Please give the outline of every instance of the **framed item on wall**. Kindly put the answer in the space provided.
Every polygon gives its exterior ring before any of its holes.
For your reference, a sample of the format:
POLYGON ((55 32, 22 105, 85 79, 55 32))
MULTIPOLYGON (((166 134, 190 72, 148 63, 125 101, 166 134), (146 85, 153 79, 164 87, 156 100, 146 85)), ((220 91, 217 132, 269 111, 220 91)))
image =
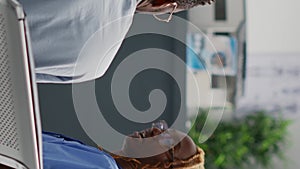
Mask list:
POLYGON ((237 73, 237 40, 233 36, 219 35, 214 35, 208 36, 202 35, 198 33, 189 33, 187 39, 188 44, 187 55, 187 64, 193 69, 198 70, 202 70, 206 69, 210 74, 218 75, 235 76, 237 73))

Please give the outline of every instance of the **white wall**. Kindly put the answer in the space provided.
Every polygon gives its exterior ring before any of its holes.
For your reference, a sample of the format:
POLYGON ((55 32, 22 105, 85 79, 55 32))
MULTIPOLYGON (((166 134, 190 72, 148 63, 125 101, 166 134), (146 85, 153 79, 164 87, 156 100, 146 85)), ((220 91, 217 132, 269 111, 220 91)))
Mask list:
POLYGON ((299 20, 300 12, 300 0, 247 0, 247 6, 248 38, 248 49, 249 53, 300 53, 300 18, 299 20))
POLYGON ((300 75, 292 73, 297 73, 300 66, 300 18, 300 0, 247 0, 247 18, 248 58, 246 86, 245 105, 249 105, 251 103, 256 106, 259 104, 268 107, 265 103, 267 101, 274 104, 277 100, 277 107, 283 106, 285 104, 294 105, 285 107, 293 110, 295 114, 285 114, 293 120, 293 124, 289 128, 290 135, 289 140, 289 146, 286 150, 287 160, 283 162, 276 160, 274 167, 274 169, 295 169, 300 167, 299 155, 300 149, 299 141, 300 142, 299 130, 300 128, 300 94, 295 93, 296 89, 300 89, 300 75), (265 98, 265 99, 258 101, 258 96, 251 98, 253 96, 263 88, 266 90, 261 91, 260 98, 265 98), (283 91, 292 91, 288 97, 281 97, 283 91), (269 77, 269 81, 266 83, 261 83, 256 79, 260 79, 266 82, 269 77), (283 90, 276 90, 281 89, 282 85, 288 86, 283 90), (271 77, 273 72, 275 72, 273 79, 271 77), (272 92, 273 90, 273 95, 267 95, 272 92), (281 84, 277 83, 281 80, 281 84), (252 96, 248 95, 252 92, 252 96), (281 71, 276 73, 276 70, 281 71), (293 78, 286 79, 292 77, 293 74, 293 78))
POLYGON ((191 22, 203 31, 207 30, 207 28, 213 29, 217 29, 217 31, 225 31, 232 32, 236 31, 236 30, 240 23, 244 18, 244 15, 243 0, 227 0, 226 6, 227 10, 227 20, 225 21, 215 21, 214 14, 214 4, 211 5, 201 6, 189 10, 189 18, 191 22))

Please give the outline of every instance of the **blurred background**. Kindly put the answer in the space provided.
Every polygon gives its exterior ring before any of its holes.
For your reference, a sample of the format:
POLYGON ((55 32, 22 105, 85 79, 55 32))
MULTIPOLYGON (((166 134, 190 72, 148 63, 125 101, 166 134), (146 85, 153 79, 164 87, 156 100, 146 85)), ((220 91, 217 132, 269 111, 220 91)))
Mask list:
MULTIPOLYGON (((172 38, 151 33, 128 37, 124 42, 118 54, 106 74, 95 82, 96 86, 95 92, 101 112, 105 114, 108 121, 119 121, 114 127, 117 131, 127 134, 135 130, 151 126, 144 123, 136 124, 112 113, 118 114, 111 97, 110 89, 111 79, 116 68, 130 53, 147 48, 158 48, 171 52, 187 63, 185 66, 179 65, 172 59, 160 60, 172 73, 175 77, 155 69, 142 71, 133 79, 129 93, 133 105, 141 111, 149 109, 148 97, 151 90, 158 88, 165 92, 168 102, 165 110, 159 118, 164 119, 171 125, 175 121, 188 131, 196 142, 205 120, 205 114, 211 110, 223 110, 221 122, 212 136, 204 143, 198 144, 206 149, 207 168, 265 168, 270 167, 274 169, 294 169, 300 167, 300 162, 297 158, 300 146, 296 144, 300 141, 300 137, 297 133, 300 129, 300 46, 298 42, 300 35, 300 23, 298 17, 300 13, 300 1, 296 0, 281 1, 277 0, 217 0, 213 5, 195 8, 187 12, 181 12, 175 16, 190 21, 184 25, 176 19, 167 24, 156 20, 151 16, 137 14, 129 34, 142 30, 159 30, 178 36, 185 40, 185 45, 172 38), (178 118, 179 110, 187 113, 178 118), (194 127, 189 126, 197 118, 194 127)), ((84 132, 77 119, 73 105, 71 85, 38 84, 43 130, 61 133, 81 140, 88 144, 96 145, 84 132)), ((152 53, 148 53, 143 57, 151 57, 152 53)))
MULTIPOLYGON (((216 164, 209 167, 224 168, 254 168, 274 168, 279 169, 286 168, 290 169, 299 168, 300 164, 297 155, 300 149, 298 145, 300 138, 297 133, 300 128, 300 121, 299 117, 300 109, 299 93, 300 85, 300 46, 298 42, 300 35, 300 25, 296 18, 299 14, 300 1, 290 0, 285 1, 273 0, 260 1, 256 0, 247 1, 227 0, 217 0, 215 6, 192 9, 189 13, 190 20, 208 36, 215 35, 227 36, 227 49, 231 48, 231 58, 237 61, 233 63, 223 63, 224 67, 232 65, 233 72, 225 72, 226 87, 221 87, 223 89, 227 88, 227 108, 223 115, 223 120, 214 134, 205 144, 207 151, 217 154, 208 162, 216 164), (220 151, 212 150, 212 146, 219 147, 220 151), (266 150, 255 150, 264 145, 266 150), (230 39, 235 39, 235 43, 230 43, 230 39), (236 141, 245 139, 250 142, 236 141), (251 118, 256 120, 249 124, 251 118), (236 146, 229 147, 230 142, 236 146), (286 155, 282 157, 280 152, 286 155), (221 142, 225 140, 226 144, 221 142)), ((218 73, 211 69, 211 75, 207 76, 207 71, 200 70, 204 68, 196 63, 194 54, 188 52, 187 56, 191 61, 189 65, 194 71, 203 91, 209 94, 217 92, 221 95, 220 88, 214 88, 221 79, 216 77, 218 73)), ((194 40, 192 45, 204 58, 211 55, 202 51, 209 50, 205 45, 205 40, 201 40, 202 36, 197 33, 192 32, 191 38, 194 40)), ((188 109, 196 105, 194 101, 195 92, 187 90, 188 109)), ((211 103, 209 98, 200 105, 207 108, 211 103)), ((217 50, 226 53, 224 46, 219 47, 213 42, 217 50)), ((217 43, 226 43, 225 39, 217 38, 217 43)), ((187 88, 192 88, 187 80, 187 88)), ((203 63, 207 65, 208 61, 204 59, 203 63)))

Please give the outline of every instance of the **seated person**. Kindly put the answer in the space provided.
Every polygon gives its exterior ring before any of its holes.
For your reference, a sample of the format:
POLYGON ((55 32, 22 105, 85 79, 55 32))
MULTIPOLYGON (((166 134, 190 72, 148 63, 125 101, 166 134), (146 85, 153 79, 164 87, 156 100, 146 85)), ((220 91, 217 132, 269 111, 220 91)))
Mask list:
POLYGON ((204 169, 204 153, 201 148, 196 146, 190 137, 179 131, 175 130, 168 130, 164 122, 158 122, 150 128, 139 132, 135 132, 124 140, 124 144, 122 149, 114 153, 107 153, 96 148, 84 145, 82 143, 60 135, 48 133, 43 133, 43 147, 44 169, 61 169, 65 168, 80 169, 94 169, 98 168, 125 169, 165 169, 169 168, 192 169, 204 169), (147 157, 143 157, 144 153, 150 148, 158 152, 164 148, 167 150, 159 154, 147 157), (142 139, 148 138, 152 140, 151 146, 149 146, 148 142, 142 139), (181 138, 178 143, 174 145, 175 140, 181 138), (141 156, 136 158, 129 156, 141 156))
POLYGON ((187 9, 199 5, 210 4, 212 0, 71 0, 19 0, 23 6, 27 16, 35 65, 36 78, 39 83, 68 83, 89 81, 100 77, 105 73, 116 54, 132 23, 135 12, 154 14, 172 13, 187 9))
MULTIPOLYGON (((156 14, 171 13, 185 10, 198 5, 205 5, 213 0, 71 0, 19 0, 26 12, 31 38, 37 81, 45 83, 65 83, 82 82, 92 80, 102 76, 108 68, 116 54, 132 22, 133 16, 135 12, 139 12, 151 14, 156 14), (83 49, 89 48, 88 52, 83 49)), ((140 132, 136 132, 125 140, 123 149, 110 155, 95 148, 84 145, 81 143, 60 135, 45 133, 43 135, 43 156, 45 169, 61 169, 70 168, 74 169, 105 168, 119 168, 127 169, 150 168, 181 168, 202 169, 204 164, 204 152, 194 144, 191 138, 178 131, 162 128, 154 127, 140 132), (160 136, 152 141, 157 141, 153 149, 160 149, 165 145, 169 146, 170 151, 166 151, 157 155, 141 158, 127 157, 141 150, 145 144, 137 143, 135 138, 152 138, 152 136, 160 136), (176 145, 164 143, 165 139, 172 142, 181 137, 182 139, 176 145)))

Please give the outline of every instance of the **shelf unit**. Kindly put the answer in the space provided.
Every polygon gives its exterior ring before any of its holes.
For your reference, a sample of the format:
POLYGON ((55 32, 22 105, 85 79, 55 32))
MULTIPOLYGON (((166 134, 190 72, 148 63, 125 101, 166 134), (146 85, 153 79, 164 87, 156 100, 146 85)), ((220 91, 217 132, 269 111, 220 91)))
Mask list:
POLYGON ((237 73, 234 75, 229 75, 221 76, 212 74, 209 78, 208 83, 209 81, 211 90, 217 89, 219 87, 225 87, 218 85, 218 81, 226 79, 227 88, 227 94, 226 99, 232 106, 234 108, 236 104, 238 98, 243 95, 244 87, 245 74, 246 58, 246 45, 247 41, 246 36, 246 13, 245 0, 218 0, 211 5, 203 6, 198 7, 190 10, 188 16, 192 26, 188 26, 188 33, 195 33, 199 32, 203 33, 208 37, 215 35, 226 35, 232 37, 236 39, 237 47, 237 58, 236 62, 237 66, 237 73))

